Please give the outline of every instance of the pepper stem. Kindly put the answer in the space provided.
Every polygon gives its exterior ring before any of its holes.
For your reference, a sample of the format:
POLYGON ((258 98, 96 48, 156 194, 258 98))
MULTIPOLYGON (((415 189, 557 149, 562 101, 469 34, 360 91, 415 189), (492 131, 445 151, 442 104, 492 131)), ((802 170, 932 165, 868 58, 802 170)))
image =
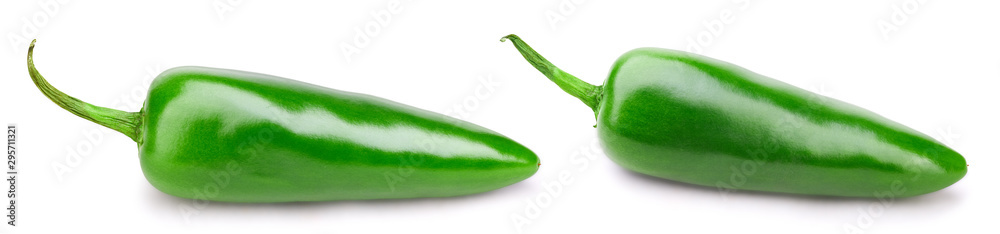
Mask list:
POLYGON ((509 39, 524 58, 540 72, 544 74, 548 79, 555 83, 564 91, 577 98, 589 107, 596 112, 600 101, 602 87, 593 85, 581 80, 574 76, 563 71, 554 65, 534 50, 520 38, 517 35, 511 34, 501 38, 501 43, 509 39))
POLYGON ((58 90, 48 83, 35 67, 33 60, 33 52, 35 41, 34 39, 28 48, 27 63, 30 76, 38 89, 48 98, 62 108, 80 117, 122 133, 129 137, 134 141, 139 142, 139 129, 141 122, 141 112, 129 112, 91 105, 91 104, 81 101, 58 90))

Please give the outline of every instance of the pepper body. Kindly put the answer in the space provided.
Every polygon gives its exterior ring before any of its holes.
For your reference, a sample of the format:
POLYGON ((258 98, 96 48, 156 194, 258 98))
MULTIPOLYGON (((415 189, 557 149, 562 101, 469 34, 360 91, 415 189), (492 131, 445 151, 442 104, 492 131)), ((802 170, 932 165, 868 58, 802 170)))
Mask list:
POLYGON ((555 67, 515 35, 506 36, 528 61, 565 91, 577 97, 595 111, 599 139, 608 157, 624 168, 643 174, 687 183, 716 187, 723 191, 739 189, 802 194, 860 197, 906 197, 937 191, 959 181, 967 172, 966 160, 960 154, 924 134, 859 107, 801 89, 725 62, 686 52, 653 48, 640 48, 625 53, 613 65, 608 78, 602 86, 589 85, 555 67))
POLYGON ((460 120, 372 96, 334 90, 282 78, 246 72, 198 67, 182 67, 166 71, 153 81, 143 111, 143 141, 139 145, 142 168, 148 181, 162 192, 188 198, 212 195, 215 186, 219 187, 217 194, 209 200, 248 202, 305 201, 457 196, 493 190, 525 179, 536 172, 539 159, 529 149, 495 132, 460 120))
POLYGON ((51 86, 35 68, 32 59, 33 41, 28 54, 28 66, 33 82, 52 101, 73 114, 123 133, 137 142, 142 171, 147 180, 161 192, 184 198, 232 202, 282 202, 436 197, 458 196, 494 190, 528 178, 538 170, 539 159, 532 151, 505 136, 465 121, 372 96, 335 90, 274 76, 231 70, 200 67, 180 67, 167 70, 153 80, 141 112, 129 112, 94 106, 67 95, 51 86))
POLYGON ((956 182, 966 174, 966 162, 962 156, 928 136, 859 107, 810 92, 721 61, 685 52, 651 48, 643 48, 628 52, 616 61, 603 88, 604 97, 599 108, 597 129, 604 149, 613 162, 636 172, 683 182, 729 189, 741 189, 809 194, 864 197, 879 196, 905 197, 937 191, 956 182))

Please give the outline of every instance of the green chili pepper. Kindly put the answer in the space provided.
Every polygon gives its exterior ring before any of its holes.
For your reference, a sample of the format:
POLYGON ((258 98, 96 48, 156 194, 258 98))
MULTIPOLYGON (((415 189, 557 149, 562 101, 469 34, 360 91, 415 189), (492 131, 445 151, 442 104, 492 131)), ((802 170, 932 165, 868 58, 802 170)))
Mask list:
POLYGON ((578 98, 595 112, 600 141, 608 157, 621 166, 636 172, 677 181, 726 189, 740 189, 805 194, 864 197, 906 197, 938 191, 960 180, 967 172, 966 161, 960 154, 926 135, 857 106, 815 94, 728 63, 691 53, 657 48, 641 48, 624 53, 613 65, 608 78, 602 86, 591 85, 557 68, 515 35, 509 35, 500 40, 510 39, 526 60, 566 92, 578 98))
POLYGON ((142 171, 149 182, 162 192, 183 198, 235 202, 277 202, 458 196, 494 190, 528 178, 538 170, 539 160, 532 151, 512 140, 488 129, 450 117, 372 96, 335 90, 274 76, 231 70, 200 67, 178 67, 162 72, 152 83, 141 112, 127 112, 91 105, 56 90, 35 69, 32 59, 34 41, 28 51, 28 68, 35 85, 53 102, 76 115, 127 135, 137 143, 142 171))

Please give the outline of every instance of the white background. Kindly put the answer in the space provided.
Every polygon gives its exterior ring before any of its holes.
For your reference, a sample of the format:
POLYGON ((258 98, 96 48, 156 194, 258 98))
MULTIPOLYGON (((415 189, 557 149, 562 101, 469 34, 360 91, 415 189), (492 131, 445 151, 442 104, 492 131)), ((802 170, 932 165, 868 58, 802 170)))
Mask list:
POLYGON ((1000 4, 995 1, 684 1, 474 1, 400 1, 396 9, 388 6, 392 1, 367 1, 359 4, 286 1, 161 1, 153 4, 130 1, 5 1, 0 8, 0 88, 0 122, 18 124, 20 145, 17 226, 0 229, 25 233, 95 231, 132 232, 265 232, 293 230, 315 233, 393 232, 502 233, 654 232, 659 233, 721 232, 834 233, 857 230, 869 233, 996 233, 998 140, 997 79, 1000 75, 1000 4), (86 102, 137 111, 150 79, 164 69, 186 65, 221 67, 277 75, 342 90, 371 94, 425 109, 451 114, 502 133, 534 150, 543 161, 539 172, 525 181, 492 192, 456 198, 278 204, 209 204, 190 216, 179 211, 193 201, 166 196, 149 185, 141 173, 135 142, 74 116, 52 104, 32 84, 26 71, 25 56, 29 39, 38 38, 35 57, 39 69, 54 86, 86 102), (515 32, 561 68, 589 82, 601 84, 616 56, 636 47, 656 47, 694 50, 806 89, 859 105, 937 138, 964 155, 970 165, 966 178, 939 192, 883 204, 876 200, 832 198, 749 192, 720 193, 716 188, 686 185, 637 175, 618 167, 601 154, 590 160, 595 142, 594 117, 585 105, 558 89, 523 60, 513 47, 497 39, 515 32), (369 43, 355 44, 355 38, 370 25, 369 43), (385 11, 392 19, 380 25, 371 13, 385 11), (344 45, 358 46, 357 53, 345 56, 344 45), (572 183, 559 183, 559 173, 569 174, 572 183), (514 223, 513 217, 523 217, 527 224, 514 223), (499 84, 484 84, 485 77, 499 84))

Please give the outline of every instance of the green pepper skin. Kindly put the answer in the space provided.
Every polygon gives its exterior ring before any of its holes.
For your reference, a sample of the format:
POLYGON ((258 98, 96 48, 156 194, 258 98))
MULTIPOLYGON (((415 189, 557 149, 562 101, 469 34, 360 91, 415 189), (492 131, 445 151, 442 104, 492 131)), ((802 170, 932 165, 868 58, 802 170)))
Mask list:
MULTIPOLYGON (((653 48, 640 48, 625 53, 614 64, 604 85, 575 89, 580 84, 560 86, 571 93, 585 90, 578 97, 585 101, 593 100, 599 139, 609 158, 624 168, 647 175, 688 183, 716 187, 723 191, 738 189, 803 194, 858 197, 906 197, 930 193, 944 188, 960 180, 967 172, 966 160, 955 151, 926 135, 862 108, 798 88, 725 62, 686 52, 653 48)), ((508 36, 532 64, 551 65, 518 38, 508 36)), ((564 75, 561 70, 555 69, 551 74, 564 75)), ((576 77, 558 76, 554 81, 576 77)))
MULTIPOLYGON (((199 67, 180 67, 167 70, 154 79, 141 112, 122 114, 121 122, 138 122, 132 128, 108 124, 135 139, 138 145, 141 168, 147 180, 162 192, 184 198, 231 202, 282 202, 437 197, 465 195, 494 190, 528 178, 538 170, 539 159, 532 151, 512 140, 488 129, 457 119, 372 96, 335 90, 283 78, 241 71, 199 67)), ((92 116, 106 112, 83 112, 92 116)), ((36 84, 44 80, 39 73, 36 84)))

